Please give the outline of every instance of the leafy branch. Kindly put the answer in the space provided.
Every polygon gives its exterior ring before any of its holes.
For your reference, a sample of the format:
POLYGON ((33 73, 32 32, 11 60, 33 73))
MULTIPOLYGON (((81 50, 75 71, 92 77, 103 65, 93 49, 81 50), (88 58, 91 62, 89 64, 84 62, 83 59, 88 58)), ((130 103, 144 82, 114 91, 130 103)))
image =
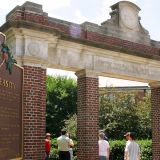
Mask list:
POLYGON ((14 63, 17 63, 12 54, 10 51, 9 47, 4 43, 2 43, 1 46, 1 52, 2 56, 1 54, 2 60, 2 62, 0 66, 0 68, 3 64, 4 62, 6 65, 6 70, 10 71, 9 72, 10 75, 12 72, 12 68, 14 63))

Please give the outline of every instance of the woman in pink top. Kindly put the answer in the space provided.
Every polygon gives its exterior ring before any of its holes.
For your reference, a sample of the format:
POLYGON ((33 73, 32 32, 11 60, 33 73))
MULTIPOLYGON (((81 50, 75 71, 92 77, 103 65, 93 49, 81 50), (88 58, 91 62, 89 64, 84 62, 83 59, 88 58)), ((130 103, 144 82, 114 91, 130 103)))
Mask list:
POLYGON ((110 153, 109 148, 109 143, 105 140, 104 139, 104 135, 105 137, 104 133, 99 133, 99 139, 98 143, 99 147, 99 160, 109 160, 109 151, 110 153))

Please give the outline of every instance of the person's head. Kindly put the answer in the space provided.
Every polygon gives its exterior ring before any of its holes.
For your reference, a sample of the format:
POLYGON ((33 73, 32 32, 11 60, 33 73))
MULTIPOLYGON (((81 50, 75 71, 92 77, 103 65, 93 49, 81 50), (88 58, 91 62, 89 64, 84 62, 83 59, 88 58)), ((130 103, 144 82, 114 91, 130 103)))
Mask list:
POLYGON ((104 130, 99 130, 99 134, 102 133, 104 134, 104 140, 109 141, 108 137, 107 136, 107 135, 104 130))
POLYGON ((128 132, 123 136, 128 140, 135 140, 135 136, 133 132, 128 132))
POLYGON ((49 139, 51 135, 50 133, 46 133, 46 138, 49 139))
POLYGON ((100 132, 99 135, 99 139, 104 139, 105 134, 102 132, 100 132))
POLYGON ((66 133, 66 130, 62 129, 61 131, 61 135, 66 135, 67 131, 66 133))

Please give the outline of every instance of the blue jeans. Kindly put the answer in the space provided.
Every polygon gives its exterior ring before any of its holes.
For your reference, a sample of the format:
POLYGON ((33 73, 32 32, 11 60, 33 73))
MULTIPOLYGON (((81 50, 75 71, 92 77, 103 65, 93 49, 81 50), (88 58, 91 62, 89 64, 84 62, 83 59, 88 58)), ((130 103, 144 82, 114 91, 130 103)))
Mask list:
POLYGON ((107 160, 106 157, 107 156, 99 156, 99 160, 107 160))
POLYGON ((49 160, 49 155, 50 157, 49 153, 46 153, 45 160, 49 160))

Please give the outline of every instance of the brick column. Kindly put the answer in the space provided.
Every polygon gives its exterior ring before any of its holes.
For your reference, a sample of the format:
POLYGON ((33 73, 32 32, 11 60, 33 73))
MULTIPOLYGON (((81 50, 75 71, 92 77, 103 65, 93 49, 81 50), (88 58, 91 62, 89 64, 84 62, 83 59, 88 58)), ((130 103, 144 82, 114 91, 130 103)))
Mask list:
POLYGON ((156 160, 160 160, 160 82, 150 83, 151 89, 151 103, 152 105, 151 110, 152 126, 152 150, 153 158, 151 159, 156 160))
POLYGON ((24 148, 24 152, 23 154, 24 160, 43 160, 44 158, 44 145, 45 131, 46 121, 45 117, 46 109, 46 69, 41 69, 43 68, 39 67, 24 66, 24 80, 23 101, 23 130, 24 134, 23 136, 24 148))
POLYGON ((76 74, 78 78, 78 97, 77 116, 77 133, 78 143, 77 150, 78 148, 77 154, 78 160, 97 160, 98 158, 98 111, 99 107, 98 90, 98 77, 96 76, 91 72, 84 70, 77 72, 76 74))

